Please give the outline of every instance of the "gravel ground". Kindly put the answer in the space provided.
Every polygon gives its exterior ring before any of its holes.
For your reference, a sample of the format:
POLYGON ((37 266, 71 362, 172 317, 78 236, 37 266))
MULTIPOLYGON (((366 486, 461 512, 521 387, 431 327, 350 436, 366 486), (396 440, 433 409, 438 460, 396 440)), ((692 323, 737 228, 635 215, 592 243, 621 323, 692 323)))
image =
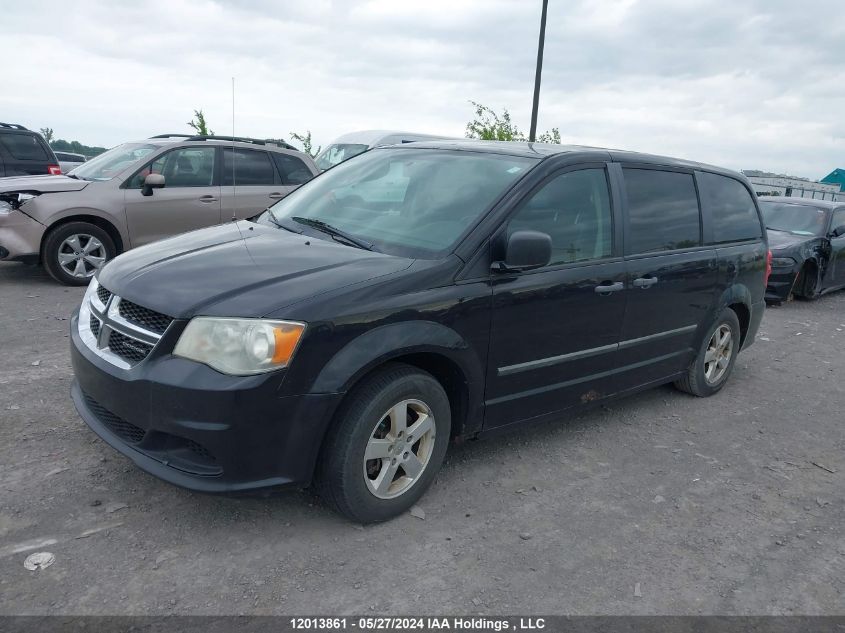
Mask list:
POLYGON ((336 516, 308 493, 292 491, 269 498, 227 498, 195 494, 167 485, 144 473, 94 436, 77 416, 69 397, 68 317, 84 289, 58 287, 39 268, 0 263, 0 590, 0 614, 274 614, 289 613, 406 614, 533 613, 556 614, 845 614, 845 512, 845 379, 845 292, 809 304, 797 302, 768 310, 757 343, 740 357, 730 384, 716 397, 699 400, 664 386, 574 417, 452 447, 440 476, 421 502, 424 520, 408 514, 382 525, 361 527, 336 516), (23 559, 37 550, 53 552, 56 561, 44 570, 27 571, 23 559))

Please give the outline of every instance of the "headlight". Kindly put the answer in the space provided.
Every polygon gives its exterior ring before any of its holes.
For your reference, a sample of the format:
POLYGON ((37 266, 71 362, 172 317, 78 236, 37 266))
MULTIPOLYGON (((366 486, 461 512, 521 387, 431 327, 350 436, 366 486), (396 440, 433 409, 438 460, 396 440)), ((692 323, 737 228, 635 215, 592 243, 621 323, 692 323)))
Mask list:
POLYGON ((772 267, 790 267, 794 266, 796 262, 794 259, 786 257, 773 257, 771 264, 772 264, 772 267))
POLYGON ((14 193, 10 194, 4 194, 0 195, 0 215, 10 215, 14 210, 18 209, 27 202, 35 198, 36 196, 32 194, 22 193, 14 193))
POLYGON ((197 317, 191 320, 179 339, 174 351, 175 355, 209 365, 220 372, 232 375, 248 375, 262 373, 286 367, 290 362, 305 329, 305 324, 296 322, 250 319, 197 317))

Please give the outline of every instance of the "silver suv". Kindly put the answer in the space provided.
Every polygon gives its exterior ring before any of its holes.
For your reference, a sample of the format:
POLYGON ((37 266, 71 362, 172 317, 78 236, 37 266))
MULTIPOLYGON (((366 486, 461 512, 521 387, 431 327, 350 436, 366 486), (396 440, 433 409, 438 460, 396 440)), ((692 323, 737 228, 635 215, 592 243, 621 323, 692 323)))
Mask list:
POLYGON ((233 218, 244 219, 256 215, 316 175, 319 171, 310 157, 281 141, 212 136, 161 135, 142 141, 122 144, 75 168, 69 176, 35 176, 0 178, 0 260, 40 262, 57 281, 70 285, 84 285, 103 264, 121 252, 172 235, 225 222, 233 218))

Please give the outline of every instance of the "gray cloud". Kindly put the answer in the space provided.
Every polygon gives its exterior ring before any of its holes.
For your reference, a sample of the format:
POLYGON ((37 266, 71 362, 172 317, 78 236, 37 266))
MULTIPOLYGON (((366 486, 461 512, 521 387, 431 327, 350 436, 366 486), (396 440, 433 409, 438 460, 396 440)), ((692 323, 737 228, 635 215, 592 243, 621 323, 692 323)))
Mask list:
MULTIPOLYGON (((311 129, 319 144, 350 130, 377 127, 461 135, 472 111, 469 98, 497 108, 508 107, 522 128, 528 128, 540 2, 487 0, 379 0, 352 2, 332 0, 152 0, 142 3, 79 0, 75 2, 33 2, 4 8, 4 87, 0 94, 0 118, 33 127, 52 126, 60 137, 107 145, 164 131, 184 131, 193 108, 202 107, 218 134, 231 131, 230 77, 236 76, 236 133, 260 136, 286 136, 289 131, 311 129)), ((845 163, 845 140, 841 114, 845 109, 845 85, 838 74, 845 54, 845 22, 832 18, 840 10, 834 1, 623 0, 550 0, 540 128, 559 127, 565 142, 619 147, 681 156, 739 168, 757 168, 818 177, 845 163)))

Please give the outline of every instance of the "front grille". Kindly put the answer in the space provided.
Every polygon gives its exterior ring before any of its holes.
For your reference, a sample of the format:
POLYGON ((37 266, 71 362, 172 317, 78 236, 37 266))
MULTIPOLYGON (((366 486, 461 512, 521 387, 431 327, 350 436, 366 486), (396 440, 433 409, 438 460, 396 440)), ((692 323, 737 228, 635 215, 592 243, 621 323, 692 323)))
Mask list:
POLYGON ((111 296, 112 293, 106 289, 102 286, 98 286, 96 292, 99 299, 103 305, 106 305, 111 296))
POLYGON ((118 308, 120 316, 138 326, 158 334, 163 334, 172 321, 171 317, 165 315, 121 298, 118 308))
POLYGON ((100 320, 96 317, 92 315, 89 323, 90 329, 95 338, 99 336, 101 324, 100 320))
POLYGON ((144 307, 124 299, 101 286, 97 286, 95 292, 96 298, 92 297, 88 305, 84 306, 88 313, 84 319, 80 319, 80 335, 88 347, 104 359, 116 366, 127 369, 145 360, 155 347, 173 321, 172 317, 144 307))
POLYGON ((145 359, 152 349, 153 346, 129 337, 115 330, 109 334, 108 346, 112 353, 130 363, 137 363, 145 359))
POLYGON ((84 398, 88 407, 101 423, 107 427, 120 438, 129 443, 134 444, 140 443, 144 438, 146 431, 124 420, 106 409, 85 393, 84 398))

